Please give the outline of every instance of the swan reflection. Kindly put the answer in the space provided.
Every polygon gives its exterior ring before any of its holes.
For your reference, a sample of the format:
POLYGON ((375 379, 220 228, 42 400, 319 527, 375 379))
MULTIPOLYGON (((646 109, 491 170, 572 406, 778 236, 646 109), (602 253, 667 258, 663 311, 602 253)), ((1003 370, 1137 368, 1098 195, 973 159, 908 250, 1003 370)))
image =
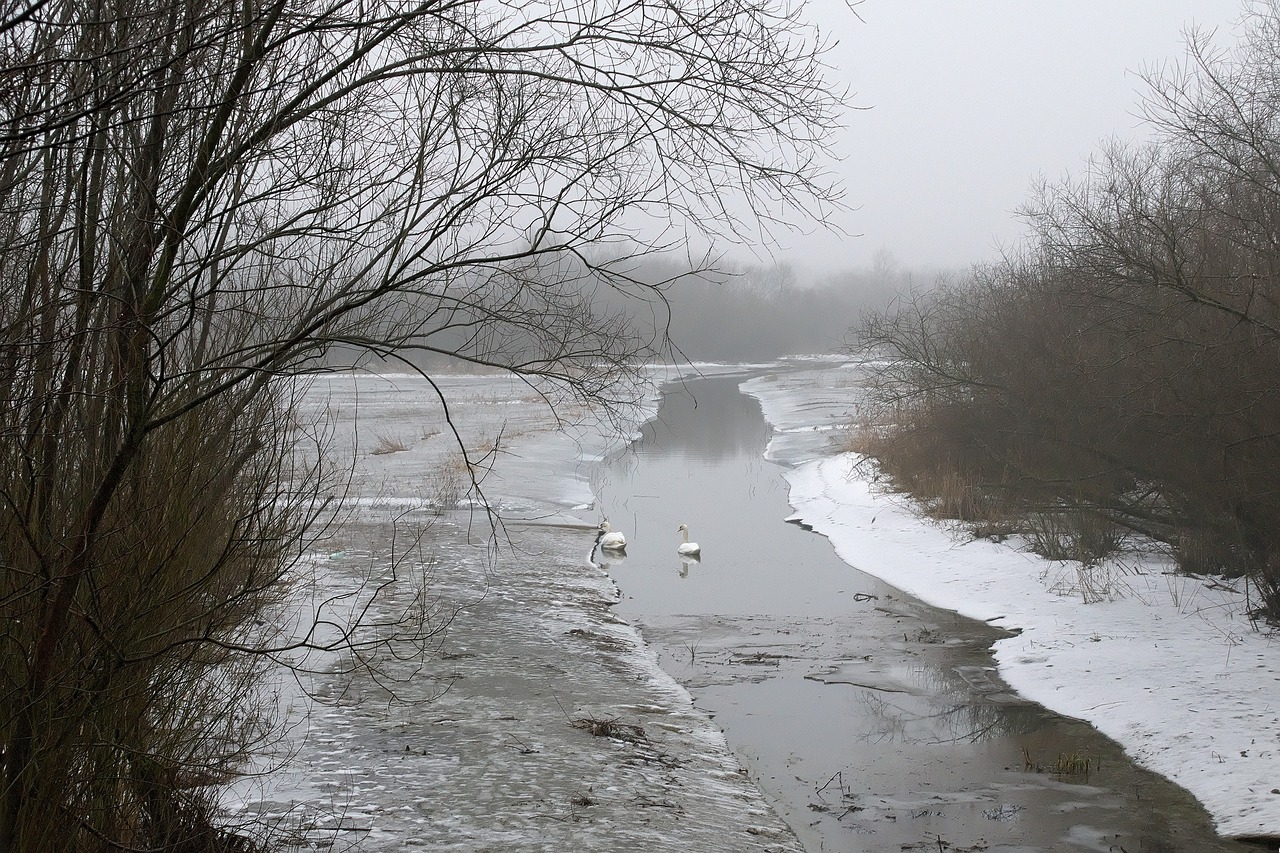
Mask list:
POLYGON ((598 542, 594 545, 587 561, 593 566, 607 571, 612 566, 619 565, 627 559, 627 553, 623 550, 614 550, 601 548, 598 542))
POLYGON ((678 575, 682 578, 687 578, 692 566, 699 564, 701 561, 700 556, 696 554, 681 555, 681 567, 678 575))

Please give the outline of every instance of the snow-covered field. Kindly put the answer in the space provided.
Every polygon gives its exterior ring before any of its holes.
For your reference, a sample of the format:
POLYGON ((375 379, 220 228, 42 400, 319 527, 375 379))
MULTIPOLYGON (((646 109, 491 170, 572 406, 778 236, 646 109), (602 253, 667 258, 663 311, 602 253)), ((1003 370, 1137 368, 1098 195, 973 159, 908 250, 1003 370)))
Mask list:
POLYGON ((1174 574, 1169 563, 1157 557, 1130 558, 1087 569, 1076 563, 1047 561, 1028 552, 1019 541, 973 541, 958 530, 923 518, 906 498, 873 485, 855 454, 824 455, 821 448, 851 417, 859 367, 776 373, 743 384, 743 390, 757 397, 776 432, 769 456, 796 467, 787 472, 791 503, 800 519, 828 537, 843 560, 929 603, 1018 633, 995 644, 1001 675, 1018 693, 1055 711, 1085 720, 1120 743, 1139 764, 1175 780, 1205 804, 1223 836, 1280 836, 1280 651, 1273 631, 1248 619, 1249 604, 1242 581, 1192 579, 1174 574))

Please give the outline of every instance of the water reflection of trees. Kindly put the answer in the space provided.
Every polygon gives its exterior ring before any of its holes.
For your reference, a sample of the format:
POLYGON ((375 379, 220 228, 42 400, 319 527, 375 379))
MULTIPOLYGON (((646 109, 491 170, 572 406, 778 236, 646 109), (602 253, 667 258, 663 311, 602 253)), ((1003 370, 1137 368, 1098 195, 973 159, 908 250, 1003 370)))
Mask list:
POLYGON ((685 453, 706 461, 717 462, 737 455, 760 456, 766 447, 771 431, 761 414, 759 403, 753 398, 739 392, 738 387, 747 377, 737 375, 694 380, 669 386, 665 390, 657 417, 642 428, 643 444, 672 454, 685 453), (699 422, 712 427, 693 426, 699 422))
POLYGON ((971 685, 952 668, 923 666, 912 671, 920 691, 910 694, 887 694, 864 688, 861 700, 869 719, 879 723, 870 727, 866 737, 870 742, 933 743, 976 743, 1033 732, 1045 726, 1045 713, 1041 707, 1031 703, 994 701, 976 693, 971 685))

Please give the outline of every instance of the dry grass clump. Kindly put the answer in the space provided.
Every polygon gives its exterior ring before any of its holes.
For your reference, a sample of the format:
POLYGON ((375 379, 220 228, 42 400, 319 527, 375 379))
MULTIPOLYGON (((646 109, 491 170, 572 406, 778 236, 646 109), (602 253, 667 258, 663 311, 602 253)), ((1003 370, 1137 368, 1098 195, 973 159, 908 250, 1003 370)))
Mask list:
MULTIPOLYGON (((1073 560, 1090 566, 1119 551, 1128 532, 1085 500, 1066 501, 1023 469, 997 457, 993 465, 991 441, 983 435, 980 423, 958 423, 953 411, 941 423, 935 422, 938 412, 917 409, 905 425, 864 428, 851 432, 851 449, 874 459, 878 471, 896 488, 912 495, 926 515, 934 519, 966 521, 973 536, 1000 541, 1011 535, 1024 535, 1031 550, 1051 560, 1073 560)), ((1053 459, 1034 459, 1035 464, 1046 470, 1059 462, 1053 459)), ((1019 458, 1026 465, 1026 455, 1019 458)))
POLYGON ((1033 760, 1029 749, 1025 746, 1021 749, 1024 760, 1024 771, 1051 774, 1063 779, 1074 779, 1086 783, 1091 773, 1101 769, 1100 761, 1093 757, 1085 756, 1077 752, 1066 753, 1060 752, 1052 764, 1046 764, 1033 760))
POLYGON ((410 447, 409 442, 401 436, 393 433, 380 433, 375 435, 375 445, 371 451, 371 455, 384 455, 407 451, 410 447))
POLYGON ((837 452, 851 452, 866 456, 874 456, 878 432, 877 427, 869 422, 864 418, 837 432, 833 437, 832 445, 837 452))
POLYGON ((471 472, 465 460, 460 457, 455 457, 445 461, 426 475, 425 491, 437 513, 458 508, 473 485, 471 472))
POLYGON ((1003 508, 981 484, 980 474, 957 461, 955 456, 937 454, 938 444, 921 431, 902 430, 860 429, 851 434, 851 450, 876 459, 881 473, 887 476, 893 485, 916 498, 926 515, 933 518, 987 523, 1004 518, 1003 508))
POLYGON ((1124 540, 1124 531, 1112 522, 1095 512, 1078 508, 1069 510, 1028 513, 1024 518, 1021 532, 1028 537, 1033 551, 1051 560, 1077 561, 1083 564, 1091 564, 1120 550, 1124 540))

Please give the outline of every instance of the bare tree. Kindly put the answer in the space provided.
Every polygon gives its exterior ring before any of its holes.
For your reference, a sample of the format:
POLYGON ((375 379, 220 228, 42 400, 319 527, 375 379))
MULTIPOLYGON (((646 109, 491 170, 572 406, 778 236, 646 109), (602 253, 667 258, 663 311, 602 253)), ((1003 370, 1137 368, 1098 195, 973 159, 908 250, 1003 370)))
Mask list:
POLYGON ((816 160, 839 105, 822 80, 821 43, 795 9, 769 0, 506 3, 499 0, 34 0, 5 6, 0 25, 0 443, 0 612, 5 653, 0 661, 0 852, 178 847, 199 831, 199 807, 181 794, 201 779, 229 772, 264 722, 252 704, 214 715, 218 692, 253 676, 258 657, 275 640, 253 626, 288 581, 297 544, 319 509, 315 472, 296 469, 288 376, 322 366, 336 349, 395 357, 436 352, 554 382, 563 394, 608 404, 627 400, 624 379, 636 360, 665 342, 629 330, 616 313, 598 313, 574 280, 583 270, 636 299, 661 293, 628 273, 637 254, 681 246, 688 232, 736 233, 735 209, 768 218, 821 212, 837 199, 816 160))
MULTIPOLYGON (((874 317, 863 327, 867 342, 894 357, 878 378, 880 400, 895 407, 896 422, 876 446, 905 483, 926 490, 960 481, 967 497, 1024 528, 1047 516, 1073 514, 1081 534, 1106 550, 1117 540, 1106 528, 1114 524, 1169 542, 1185 569, 1247 575, 1257 586, 1269 617, 1280 615, 1280 480, 1280 250, 1280 51, 1280 2, 1253 3, 1242 42, 1233 52, 1212 53, 1202 35, 1192 34, 1187 65, 1150 76, 1152 89, 1145 106, 1159 135, 1147 146, 1108 144, 1081 178, 1043 187, 1026 209, 1035 241, 1021 253, 979 271, 971 280, 897 312, 874 317)), ((1097 558, 1099 548, 1080 549, 1082 559, 1097 558)))

